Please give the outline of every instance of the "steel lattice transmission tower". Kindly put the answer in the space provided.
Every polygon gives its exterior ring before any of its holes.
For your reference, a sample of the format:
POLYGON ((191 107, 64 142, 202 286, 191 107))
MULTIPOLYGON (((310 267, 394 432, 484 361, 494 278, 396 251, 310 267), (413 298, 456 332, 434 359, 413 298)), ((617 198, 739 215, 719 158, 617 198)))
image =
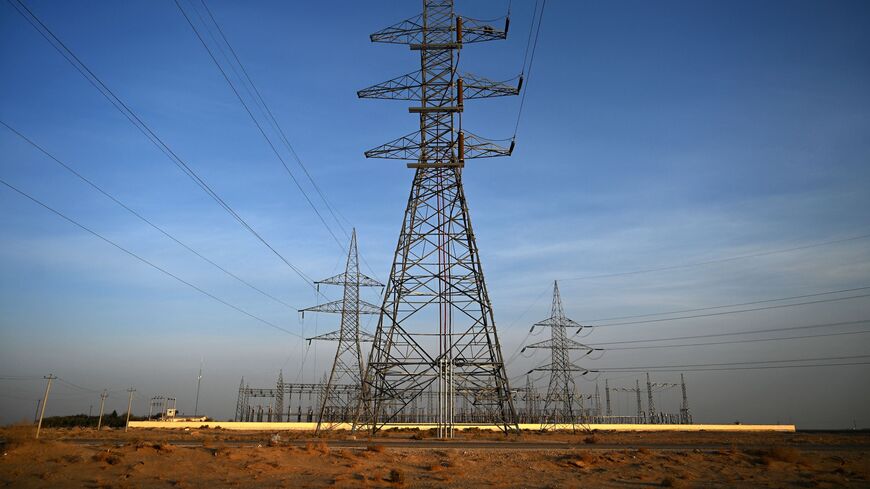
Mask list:
POLYGON ((503 147, 465 131, 461 123, 465 100, 518 94, 519 87, 456 71, 460 50, 466 44, 507 38, 507 17, 503 29, 454 14, 454 0, 423 0, 423 13, 371 34, 371 41, 406 45, 420 53, 421 69, 359 91, 358 97, 418 101, 408 111, 419 115, 419 130, 366 152, 366 157, 406 160, 415 173, 364 381, 364 396, 354 428, 376 431, 386 424, 411 420, 411 405, 424 393, 437 395, 439 435, 451 437, 457 396, 474 407, 474 422, 496 423, 506 431, 517 428, 515 412, 462 183, 462 169, 467 159, 509 156, 514 145, 503 147))
POLYGON ((568 353, 573 350, 585 351, 584 356, 590 353, 595 349, 567 338, 566 329, 582 329, 581 325, 566 317, 564 311, 557 282, 554 281, 553 297, 550 317, 533 325, 531 331, 536 327, 550 327, 551 339, 528 345, 522 349, 549 349, 551 353, 551 362, 547 365, 531 370, 549 372, 549 383, 542 413, 542 425, 573 424, 577 423, 580 414, 577 409, 581 401, 575 394, 576 387, 574 373, 587 374, 588 370, 573 364, 568 353))
POLYGON ((380 311, 378 307, 359 298, 360 287, 383 287, 381 283, 361 273, 359 267, 356 232, 354 228, 352 234, 344 273, 314 283, 318 286, 322 284, 343 286, 343 299, 304 309, 301 311, 336 313, 341 314, 341 321, 339 330, 314 337, 307 340, 329 340, 338 342, 335 358, 329 376, 325 379, 325 385, 320 404, 316 431, 319 433, 324 422, 348 422, 353 420, 357 405, 364 372, 361 345, 363 334, 360 329, 360 314, 376 314, 380 311))

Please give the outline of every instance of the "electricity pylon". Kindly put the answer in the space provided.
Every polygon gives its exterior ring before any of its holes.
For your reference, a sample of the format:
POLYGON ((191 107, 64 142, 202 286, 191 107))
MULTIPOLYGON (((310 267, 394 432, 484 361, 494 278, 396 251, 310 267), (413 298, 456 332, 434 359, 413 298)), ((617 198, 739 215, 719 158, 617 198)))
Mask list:
POLYGON ((423 13, 372 34, 371 41, 408 45, 412 51, 420 51, 421 69, 359 91, 358 97, 417 101, 408 111, 419 115, 419 130, 366 152, 366 157, 406 160, 415 173, 364 381, 363 395, 353 428, 377 431, 388 423, 410 418, 414 400, 433 391, 438 395, 437 421, 440 437, 452 437, 457 394, 474 408, 474 419, 498 424, 505 432, 517 428, 514 407, 462 183, 462 170, 467 159, 509 156, 514 146, 504 147, 464 130, 461 123, 465 100, 518 94, 520 87, 458 72, 459 50, 466 44, 507 38, 507 17, 503 28, 455 15, 453 0, 423 0, 423 13))
POLYGON ((584 351, 584 356, 592 352, 594 349, 566 337, 566 329, 583 329, 581 325, 565 316, 557 282, 555 280, 550 317, 533 325, 530 331, 537 327, 550 327, 551 339, 528 345, 522 349, 549 349, 551 353, 551 362, 547 365, 531 370, 548 372, 550 377, 542 415, 542 430, 548 425, 567 424, 576 425, 579 412, 575 412, 576 403, 574 373, 587 374, 588 370, 574 364, 570 359, 569 351, 574 350, 584 351))
POLYGON ((685 381, 684 374, 681 373, 680 377, 681 381, 681 387, 682 401, 680 411, 680 422, 683 424, 692 424, 692 417, 689 408, 688 402, 686 385, 685 381))
POLYGON ((359 391, 364 373, 361 347, 360 314, 377 314, 380 308, 359 298, 360 287, 383 287, 381 283, 361 273, 359 267, 356 232, 354 228, 352 234, 344 273, 314 283, 343 286, 343 298, 339 301, 335 301, 304 309, 301 311, 341 313, 341 321, 339 330, 308 339, 337 340, 338 344, 334 361, 323 392, 318 414, 316 433, 319 433, 324 422, 346 422, 352 420, 359 398, 359 391), (350 390, 335 390, 337 385, 357 387, 350 390))

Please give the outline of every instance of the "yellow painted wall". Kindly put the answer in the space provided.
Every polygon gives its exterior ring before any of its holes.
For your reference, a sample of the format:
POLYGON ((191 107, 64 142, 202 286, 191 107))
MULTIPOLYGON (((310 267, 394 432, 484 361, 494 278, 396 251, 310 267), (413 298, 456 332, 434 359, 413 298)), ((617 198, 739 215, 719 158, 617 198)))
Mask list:
MULTIPOLYGON (((656 425, 649 424, 592 424, 588 425, 575 425, 575 429, 610 431, 636 431, 657 432, 666 431, 687 432, 710 431, 733 432, 768 431, 785 432, 795 432, 795 425, 746 425, 724 424, 656 425)), ((255 431, 280 431, 285 430, 314 431, 317 423, 309 422, 173 422, 149 421, 131 421, 128 427, 143 429, 196 429, 200 428, 255 431)), ((460 430, 471 428, 476 428, 482 430, 499 431, 500 427, 493 425, 456 425, 455 429, 460 430)), ((432 425, 396 424, 387 427, 429 429, 436 427, 432 425)), ((519 424, 521 430, 540 430, 542 425, 536 424, 519 424)), ((351 429, 349 422, 330 426, 331 429, 351 429)), ((563 430, 572 430, 572 425, 557 425, 555 429, 563 430)), ((551 425, 546 429, 554 429, 551 425)))

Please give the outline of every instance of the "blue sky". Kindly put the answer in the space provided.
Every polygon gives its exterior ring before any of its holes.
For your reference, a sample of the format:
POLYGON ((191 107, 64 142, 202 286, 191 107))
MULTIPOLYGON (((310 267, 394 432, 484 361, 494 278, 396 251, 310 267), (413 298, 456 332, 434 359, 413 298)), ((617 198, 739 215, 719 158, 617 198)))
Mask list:
MULTIPOLYGON (((533 321, 546 317, 552 280, 560 279, 567 313, 577 321, 770 299, 870 285, 870 240, 859 240, 760 257, 654 273, 576 280, 583 277, 760 253, 870 233, 870 34, 867 2, 550 2, 547 7, 513 157, 475 161, 464 172, 466 191, 506 357, 516 351, 533 321)), ((206 358, 201 406, 214 417, 231 417, 240 376, 267 385, 282 367, 288 380, 318 381, 331 355, 329 345, 313 346, 303 365, 304 342, 251 320, 137 262, 3 187, 0 201, 0 376, 40 377, 51 372, 89 390, 112 389, 109 407, 124 410, 123 388, 135 384, 140 412, 151 395, 172 394, 190 411, 200 357, 206 358)), ((402 102, 358 100, 356 90, 415 69, 420 61, 405 47, 369 43, 367 34, 420 11, 418 2, 213 2, 208 3, 308 170, 338 211, 358 229, 362 253, 379 279, 386 280, 412 175, 400 162, 365 160, 361 152, 412 131, 417 123, 402 102)), ((338 273, 345 257, 298 192, 172 2, 33 2, 26 4, 226 200, 292 262, 315 279, 338 273)), ((318 299, 288 268, 236 224, 100 96, 11 6, 0 5, 0 118, 206 256, 295 307, 311 306, 318 299)), ((227 300, 303 336, 335 328, 337 317, 300 316, 233 281, 136 220, 0 126, 0 177, 148 259, 227 300)), ((850 367, 687 373, 695 418, 706 421, 796 422, 806 426, 870 426, 870 396, 854 387, 867 383, 870 367, 850 367)), ((587 368, 728 362, 861 355, 870 348, 870 335, 858 334, 800 340, 608 353, 587 368)), ((594 329, 588 343, 794 326, 868 319, 870 300, 862 299, 661 323, 594 329)), ((462 69, 500 80, 519 74, 533 2, 513 2, 510 39, 463 49, 462 69)), ((520 100, 513 98, 468 102, 463 125, 482 137, 510 138, 520 100)), ((42 382, 2 381, 0 422, 30 417, 42 382)), ((60 385, 48 412, 86 411, 98 394, 60 385)), ((503 15, 507 2, 458 2, 458 12, 482 19, 503 15)), ((508 367, 511 378, 547 361, 539 356, 516 358, 508 367)), ((612 384, 633 383, 634 376, 614 374, 612 384)), ((660 401, 675 410, 675 392, 660 401)), ((660 382, 674 381, 675 373, 660 373, 660 382)))

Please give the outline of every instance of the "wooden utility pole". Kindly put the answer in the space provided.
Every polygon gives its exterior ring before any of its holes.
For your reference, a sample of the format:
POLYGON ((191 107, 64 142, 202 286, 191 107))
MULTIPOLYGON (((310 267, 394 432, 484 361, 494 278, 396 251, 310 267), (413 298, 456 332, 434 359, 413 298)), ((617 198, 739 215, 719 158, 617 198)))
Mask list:
POLYGON ((46 407, 47 400, 50 390, 51 385, 53 380, 57 378, 57 377, 51 374, 43 378, 48 380, 43 400, 42 401, 42 406, 39 417, 39 420, 36 433, 36 437, 38 440, 40 432, 46 407))
POLYGON ((100 394, 100 405, 98 423, 97 430, 99 431, 101 428, 101 424, 104 411, 104 404, 105 400, 108 396, 107 390, 103 389, 105 390, 100 394))
POLYGON ((132 402, 133 394, 136 390, 131 386, 127 391, 129 394, 128 407, 127 411, 125 428, 125 432, 127 432, 129 427, 130 414, 132 406, 132 402))

